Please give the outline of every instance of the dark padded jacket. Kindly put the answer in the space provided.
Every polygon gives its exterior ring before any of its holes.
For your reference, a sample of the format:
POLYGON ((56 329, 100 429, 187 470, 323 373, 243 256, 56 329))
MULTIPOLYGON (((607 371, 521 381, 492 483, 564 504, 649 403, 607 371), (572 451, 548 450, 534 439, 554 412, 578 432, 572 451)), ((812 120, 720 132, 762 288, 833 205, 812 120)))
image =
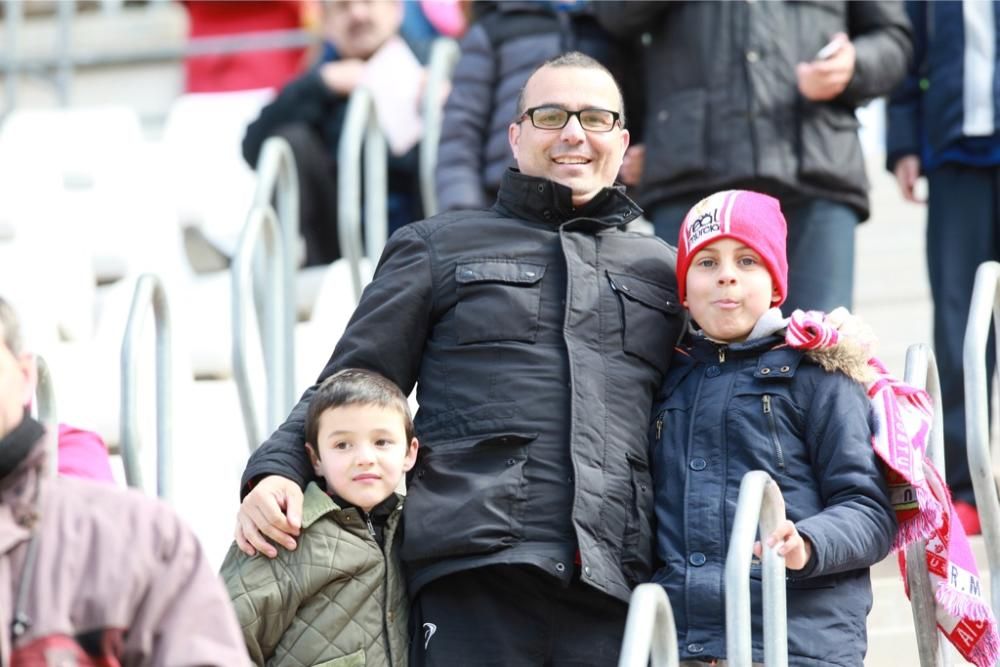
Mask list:
MULTIPOLYGON (((673 608, 682 658, 725 657, 724 569, 741 479, 750 470, 765 470, 779 484, 786 506, 786 515, 812 544, 812 557, 803 570, 787 572, 787 617, 790 665, 861 667, 866 647, 866 617, 873 601, 868 567, 887 556, 895 534, 896 524, 881 466, 872 448, 869 402, 861 385, 840 372, 827 372, 800 352, 784 345, 780 335, 724 346, 689 335, 674 352, 672 365, 654 409, 651 431, 652 459, 656 491, 657 557, 663 563, 653 579, 664 586, 673 608)), ((763 662, 760 571, 756 565, 751 572, 754 661, 763 662)))
MULTIPOLYGON (((623 87, 628 109, 633 109, 641 116, 641 83, 635 57, 628 55, 637 48, 618 43, 599 25, 586 4, 570 9, 557 10, 547 2, 508 2, 498 3, 471 26, 461 41, 461 56, 452 77, 452 91, 445 105, 435 182, 440 211, 484 208, 493 204, 504 173, 513 164, 508 139, 508 126, 515 119, 518 94, 536 67, 562 53, 577 50, 593 57, 609 68, 623 87)), ((629 122, 634 144, 639 140, 636 124, 629 122)))
MULTIPOLYGON (((579 547, 583 582, 622 600, 651 574, 652 489, 647 462, 646 426, 653 397, 667 367, 682 321, 674 280, 675 250, 657 238, 620 229, 641 212, 619 189, 604 189, 589 204, 574 210, 569 188, 511 170, 506 175, 493 210, 444 214, 406 226, 390 238, 374 278, 319 380, 346 366, 379 370, 408 393, 416 382, 419 410, 414 421, 421 446, 416 466, 409 476, 402 552, 412 593, 438 576, 485 565, 515 563, 535 566, 567 582, 573 574, 575 552, 579 547)), ((244 474, 244 485, 263 474, 279 474, 303 483, 312 476, 303 445, 303 425, 311 388, 276 433, 254 454, 244 474)))
POLYGON ((653 202, 740 187, 761 190, 785 199, 821 197, 840 202, 855 209, 863 221, 869 216, 868 185, 854 108, 888 92, 904 77, 911 54, 910 26, 901 3, 892 1, 830 2, 597 2, 594 10, 609 31, 620 36, 648 33, 645 141, 646 153, 642 183, 643 200, 653 202), (854 75, 845 90, 831 102, 811 102, 798 93, 795 65, 810 61, 837 31, 849 34, 857 53, 854 75))

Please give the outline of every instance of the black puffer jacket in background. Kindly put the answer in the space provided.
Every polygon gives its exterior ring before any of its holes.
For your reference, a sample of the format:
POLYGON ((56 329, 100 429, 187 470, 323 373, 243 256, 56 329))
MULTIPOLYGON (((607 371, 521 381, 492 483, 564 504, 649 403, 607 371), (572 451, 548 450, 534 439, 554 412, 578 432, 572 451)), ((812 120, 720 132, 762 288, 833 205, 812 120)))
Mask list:
POLYGON ((452 90, 445 107, 435 181, 440 210, 481 209, 493 205, 504 171, 513 164, 508 138, 508 125, 515 120, 517 98, 529 75, 542 63, 567 51, 581 51, 607 66, 623 89, 632 144, 639 140, 642 103, 642 84, 638 43, 633 40, 618 42, 601 27, 590 11, 590 4, 558 10, 546 2, 500 2, 485 11, 480 19, 471 25, 461 42, 461 56, 452 77, 452 90))
POLYGON ((854 108, 891 91, 904 77, 912 52, 910 24, 900 1, 745 2, 593 2, 593 10, 608 30, 622 38, 650 33, 646 65, 645 167, 641 184, 644 201, 657 203, 677 197, 706 195, 720 189, 743 188, 763 191, 788 201, 797 198, 826 198, 854 208, 862 221, 869 216, 868 185, 854 108), (856 49, 855 71, 846 89, 830 102, 810 102, 798 92, 795 65, 811 61, 836 32, 848 33, 856 49))
MULTIPOLYGON (((402 553, 412 594, 429 581, 451 573, 493 564, 533 565, 567 583, 574 574, 574 554, 579 547, 584 583, 622 600, 651 575, 653 493, 649 470, 646 428, 654 394, 663 377, 683 323, 674 278, 675 251, 660 239, 620 229, 641 212, 619 189, 604 189, 589 204, 574 210, 569 188, 511 170, 506 173, 496 206, 490 211, 450 213, 407 225, 390 238, 375 275, 319 381, 345 367, 361 367, 381 372, 409 393, 416 382, 419 406, 414 425, 421 443, 417 464, 409 476, 402 553)), ((243 485, 265 474, 279 474, 303 484, 313 475, 303 446, 304 418, 313 389, 308 390, 284 424, 253 455, 244 474, 243 485)))

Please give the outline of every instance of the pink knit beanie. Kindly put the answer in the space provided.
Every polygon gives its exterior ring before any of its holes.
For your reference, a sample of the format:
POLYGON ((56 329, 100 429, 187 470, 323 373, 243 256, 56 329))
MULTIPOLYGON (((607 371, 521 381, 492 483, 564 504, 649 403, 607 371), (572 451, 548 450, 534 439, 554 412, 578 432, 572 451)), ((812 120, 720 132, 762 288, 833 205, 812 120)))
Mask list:
POLYGON ((741 190, 729 190, 715 193, 701 200, 688 212, 680 229, 676 270, 680 302, 684 303, 686 296, 686 276, 691 259, 701 248, 721 238, 734 238, 744 243, 760 255, 772 278, 773 285, 777 290, 780 299, 773 305, 778 306, 785 301, 787 293, 786 221, 775 198, 756 192, 741 190))

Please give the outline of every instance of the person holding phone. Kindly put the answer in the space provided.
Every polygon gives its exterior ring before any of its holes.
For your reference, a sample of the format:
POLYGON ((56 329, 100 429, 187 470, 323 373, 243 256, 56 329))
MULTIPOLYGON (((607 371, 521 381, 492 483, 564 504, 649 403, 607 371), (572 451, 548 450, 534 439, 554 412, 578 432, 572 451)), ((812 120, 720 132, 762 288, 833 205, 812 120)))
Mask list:
POLYGON ((778 198, 788 220, 789 308, 828 310, 852 303, 855 226, 869 216, 868 184, 854 110, 875 97, 888 93, 904 76, 912 52, 910 24, 900 2, 749 3, 714 3, 594 2, 594 11, 607 29, 619 38, 649 33, 646 63, 645 155, 640 185, 657 234, 670 242, 677 238, 682 220, 692 205, 715 190, 752 189, 778 198))

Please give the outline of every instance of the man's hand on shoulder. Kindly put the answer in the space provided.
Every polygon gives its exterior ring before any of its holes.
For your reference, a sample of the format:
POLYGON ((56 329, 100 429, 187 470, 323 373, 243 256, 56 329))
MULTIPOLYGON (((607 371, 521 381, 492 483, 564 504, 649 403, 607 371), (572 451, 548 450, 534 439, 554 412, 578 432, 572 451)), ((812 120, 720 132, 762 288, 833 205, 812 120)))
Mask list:
POLYGON ((270 558, 276 557, 278 552, 269 540, 289 550, 293 550, 298 546, 294 537, 300 533, 303 502, 303 492, 295 482, 277 475, 271 475, 261 479, 245 497, 238 512, 235 533, 235 540, 240 550, 250 556, 260 553, 270 558))

